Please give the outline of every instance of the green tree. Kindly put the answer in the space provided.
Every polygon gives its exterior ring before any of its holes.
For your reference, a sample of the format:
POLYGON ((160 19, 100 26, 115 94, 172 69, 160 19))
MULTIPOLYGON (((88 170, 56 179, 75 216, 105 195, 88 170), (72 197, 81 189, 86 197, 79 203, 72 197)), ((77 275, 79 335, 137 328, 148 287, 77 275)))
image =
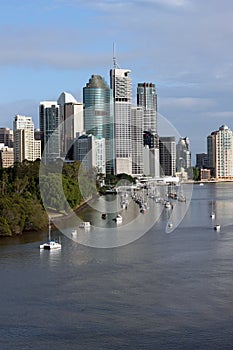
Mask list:
POLYGON ((8 223, 5 217, 0 216, 0 236, 12 236, 12 233, 8 223))

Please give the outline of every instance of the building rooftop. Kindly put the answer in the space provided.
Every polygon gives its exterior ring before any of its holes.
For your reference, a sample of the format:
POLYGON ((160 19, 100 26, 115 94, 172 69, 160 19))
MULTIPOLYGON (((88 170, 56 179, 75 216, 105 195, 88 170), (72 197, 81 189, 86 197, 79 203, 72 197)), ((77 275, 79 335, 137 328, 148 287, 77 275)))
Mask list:
POLYGON ((90 79, 89 78, 89 82, 86 84, 86 88, 96 88, 109 89, 108 85, 107 84, 103 78, 99 75, 92 75, 90 79))

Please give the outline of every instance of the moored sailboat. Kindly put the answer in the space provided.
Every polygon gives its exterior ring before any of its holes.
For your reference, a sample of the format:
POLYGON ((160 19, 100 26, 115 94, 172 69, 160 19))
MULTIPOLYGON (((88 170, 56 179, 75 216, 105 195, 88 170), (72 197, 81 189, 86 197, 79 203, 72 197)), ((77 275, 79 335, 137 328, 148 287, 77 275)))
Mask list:
POLYGON ((40 249, 50 250, 55 249, 61 249, 61 243, 51 239, 51 221, 49 216, 49 229, 48 234, 49 238, 48 242, 44 243, 40 245, 40 249))

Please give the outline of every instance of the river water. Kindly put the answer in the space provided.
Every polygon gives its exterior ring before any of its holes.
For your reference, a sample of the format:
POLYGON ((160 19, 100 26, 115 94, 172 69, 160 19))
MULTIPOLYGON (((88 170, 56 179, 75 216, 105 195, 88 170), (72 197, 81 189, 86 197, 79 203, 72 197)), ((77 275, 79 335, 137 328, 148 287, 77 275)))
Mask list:
MULTIPOLYGON (((78 243, 62 234, 62 249, 58 251, 39 251, 39 244, 45 240, 47 233, 25 235, 20 238, 0 240, 0 349, 39 350, 68 350, 79 349, 83 350, 128 349, 233 349, 233 184, 216 184, 194 185, 191 201, 186 215, 180 225, 170 233, 166 233, 167 211, 163 210, 153 227, 140 238, 130 244, 114 248, 103 249, 90 247, 78 243), (210 214, 212 202, 217 219, 211 220, 210 214), (221 232, 216 232, 213 228, 215 223, 221 224, 221 232)), ((80 215, 93 221, 100 218, 91 208, 85 208, 80 215)), ((149 210, 145 215, 152 218, 155 214, 153 205, 149 210)), ((106 225, 100 220, 100 225, 106 225)), ((105 224, 112 226, 112 222, 105 224)))

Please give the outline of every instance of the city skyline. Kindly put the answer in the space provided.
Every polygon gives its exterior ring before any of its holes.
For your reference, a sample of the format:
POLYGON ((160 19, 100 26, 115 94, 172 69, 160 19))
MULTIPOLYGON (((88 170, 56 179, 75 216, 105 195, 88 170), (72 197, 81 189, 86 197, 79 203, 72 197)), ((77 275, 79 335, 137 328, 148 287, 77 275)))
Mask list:
POLYGON ((16 114, 31 115, 37 128, 38 125, 38 105, 41 100, 54 100, 63 91, 68 91, 80 102, 82 97, 82 90, 91 74, 102 75, 109 83, 109 70, 112 66, 112 44, 116 41, 117 49, 117 60, 120 67, 126 67, 132 71, 133 93, 133 103, 136 98, 136 86, 138 82, 150 81, 155 83, 158 96, 158 111, 174 125, 182 137, 189 136, 193 161, 195 153, 206 152, 206 138, 211 130, 217 129, 219 125, 226 124, 233 130, 231 119, 233 115, 232 98, 232 50, 231 40, 232 28, 231 23, 233 4, 227 0, 222 4, 215 0, 209 5, 198 0, 191 0, 109 1, 105 0, 99 1, 57 0, 46 1, 40 0, 35 3, 29 1, 21 2, 10 0, 1 7, 2 48, 0 60, 1 78, 0 119, 2 127, 12 127, 12 120, 16 114))

